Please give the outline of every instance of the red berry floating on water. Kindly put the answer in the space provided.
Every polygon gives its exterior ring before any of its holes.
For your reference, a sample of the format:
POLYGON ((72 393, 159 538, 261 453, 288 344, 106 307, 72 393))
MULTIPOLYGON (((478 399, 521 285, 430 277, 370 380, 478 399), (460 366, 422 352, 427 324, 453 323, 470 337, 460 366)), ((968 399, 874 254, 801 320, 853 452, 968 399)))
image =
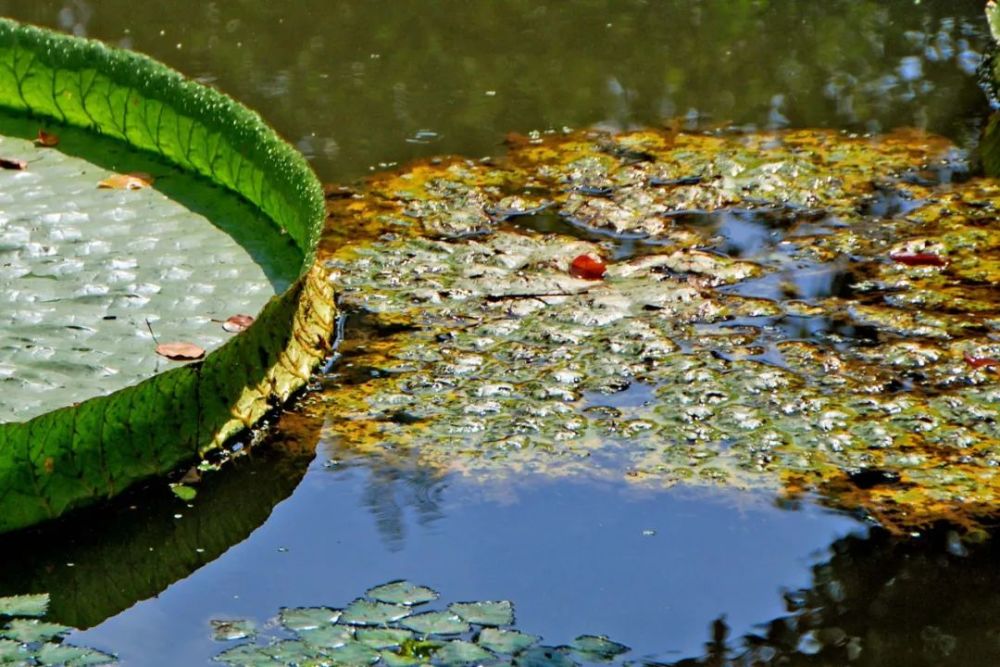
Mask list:
POLYGON ((606 266, 603 261, 590 255, 583 254, 576 257, 571 263, 569 269, 569 273, 574 277, 589 280, 599 280, 603 278, 606 272, 606 266))

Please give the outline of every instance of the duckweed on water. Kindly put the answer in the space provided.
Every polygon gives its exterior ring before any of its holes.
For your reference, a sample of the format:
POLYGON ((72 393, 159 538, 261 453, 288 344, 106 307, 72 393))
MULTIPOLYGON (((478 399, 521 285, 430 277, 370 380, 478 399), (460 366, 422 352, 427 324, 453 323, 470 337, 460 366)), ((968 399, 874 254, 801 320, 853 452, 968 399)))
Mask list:
POLYGON ((806 130, 758 134, 688 134, 665 128, 612 136, 593 131, 518 140, 502 160, 436 159, 372 178, 351 196, 331 196, 325 258, 341 287, 340 304, 350 315, 344 358, 326 390, 329 438, 345 455, 378 456, 485 479, 531 471, 614 476, 649 485, 706 484, 772 489, 789 495, 818 491, 832 505, 861 510, 895 531, 945 519, 969 525, 995 509, 1000 491, 1000 379, 991 367, 968 360, 1000 358, 1000 296, 992 286, 1000 276, 1000 189, 992 180, 971 178, 963 155, 944 139, 910 130, 874 137, 806 130), (609 261, 604 280, 577 280, 567 269, 581 253, 609 261), (897 259, 919 253, 941 258, 929 265, 897 259))
POLYGON ((48 610, 48 594, 0 597, 0 621, 7 621, 0 631, 0 664, 23 665, 63 665, 69 667, 79 667, 116 664, 114 657, 92 649, 70 645, 63 642, 63 636, 70 632, 73 628, 41 620, 48 610))

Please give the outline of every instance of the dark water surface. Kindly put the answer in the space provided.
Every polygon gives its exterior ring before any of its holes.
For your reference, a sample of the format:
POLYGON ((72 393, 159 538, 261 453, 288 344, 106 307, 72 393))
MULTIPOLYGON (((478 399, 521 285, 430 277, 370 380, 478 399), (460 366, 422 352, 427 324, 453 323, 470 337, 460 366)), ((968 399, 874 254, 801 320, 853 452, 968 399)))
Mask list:
POLYGON ((497 154, 505 133, 602 125, 618 128, 658 124, 670 117, 686 117, 693 125, 730 123, 760 127, 839 127, 869 132, 914 125, 962 137, 983 103, 972 74, 986 35, 980 0, 828 0, 820 3, 791 0, 580 0, 573 2, 454 0, 430 3, 419 0, 299 0, 293 3, 265 3, 258 0, 135 2, 128 0, 1 0, 2 14, 137 49, 227 92, 256 109, 310 157, 323 180, 352 178, 380 165, 440 153, 497 154))
MULTIPOLYGON (((516 606, 518 628, 559 644, 583 633, 604 633, 633 647, 634 655, 668 662, 704 654, 714 620, 724 615, 731 637, 760 632, 774 659, 782 649, 798 656, 793 664, 844 664, 819 658, 825 641, 845 656, 846 636, 865 636, 859 664, 997 664, 1000 643, 990 610, 1000 609, 994 547, 970 553, 949 534, 905 547, 855 521, 808 506, 785 510, 735 493, 640 492, 622 483, 525 480, 499 488, 409 470, 332 466, 319 421, 205 482, 190 508, 169 494, 163 482, 107 508, 37 531, 0 540, 0 594, 51 591, 54 620, 91 628, 71 639, 118 653, 128 665, 201 665, 223 647, 210 639, 209 619, 245 617, 263 623, 285 605, 344 605, 373 585, 401 577, 431 586, 449 600, 510 599, 516 606)), ((0 0, 2 14, 139 49, 231 94, 261 113, 310 157, 323 180, 344 180, 420 156, 454 152, 475 156, 499 153, 505 133, 599 125, 616 128, 658 124, 677 116, 688 126, 833 127, 865 132, 917 125, 969 143, 986 106, 973 76, 986 36, 981 0, 780 2, 706 1, 459 2, 301 0, 295 3, 0 0)), ((733 219, 725 229, 753 250, 764 241, 733 219)), ((832 290, 837 276, 816 276, 816 294, 832 290)))

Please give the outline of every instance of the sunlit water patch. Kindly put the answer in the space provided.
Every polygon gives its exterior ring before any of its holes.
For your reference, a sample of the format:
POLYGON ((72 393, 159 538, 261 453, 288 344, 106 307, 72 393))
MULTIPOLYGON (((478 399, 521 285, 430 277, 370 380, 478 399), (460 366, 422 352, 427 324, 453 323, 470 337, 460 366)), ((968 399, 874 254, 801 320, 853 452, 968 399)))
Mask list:
POLYGON ((60 136, 58 147, 43 147, 30 141, 39 127, 29 121, 0 118, 0 157, 25 161, 24 169, 4 169, 0 176, 0 421, 19 421, 62 406, 131 385, 173 364, 155 353, 157 342, 188 342, 210 351, 232 336, 220 325, 233 314, 255 314, 271 296, 284 290, 296 274, 301 258, 293 243, 247 202, 148 156, 63 128, 47 128, 60 136), (154 186, 132 190, 97 187, 107 177, 132 171, 151 175, 154 186))

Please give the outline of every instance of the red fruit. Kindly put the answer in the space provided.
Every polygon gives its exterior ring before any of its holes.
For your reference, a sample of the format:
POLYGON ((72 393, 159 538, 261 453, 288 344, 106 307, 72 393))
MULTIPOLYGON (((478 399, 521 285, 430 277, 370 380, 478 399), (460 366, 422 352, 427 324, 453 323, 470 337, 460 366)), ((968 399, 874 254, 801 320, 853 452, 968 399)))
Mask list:
POLYGON ((599 280, 603 278, 606 272, 606 266, 603 261, 590 255, 583 254, 576 257, 571 263, 569 269, 569 273, 574 277, 589 280, 599 280))

